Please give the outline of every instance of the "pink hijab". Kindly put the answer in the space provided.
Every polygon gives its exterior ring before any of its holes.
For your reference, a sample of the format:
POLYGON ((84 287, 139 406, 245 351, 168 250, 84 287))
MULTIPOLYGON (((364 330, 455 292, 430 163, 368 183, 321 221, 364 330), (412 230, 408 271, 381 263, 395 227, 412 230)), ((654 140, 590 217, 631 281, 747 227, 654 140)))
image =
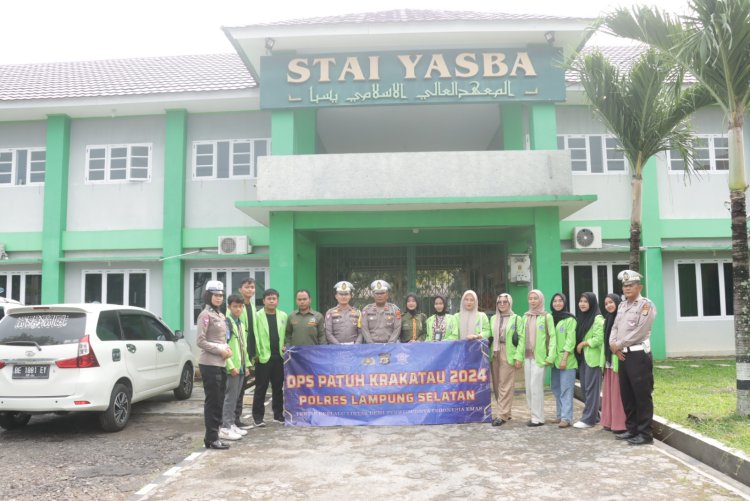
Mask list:
POLYGON ((537 307, 526 312, 526 357, 530 359, 529 355, 533 356, 533 351, 536 345, 536 332, 537 318, 546 315, 544 308, 545 301, 543 293, 537 289, 529 291, 529 295, 536 294, 539 298, 539 303, 537 307))

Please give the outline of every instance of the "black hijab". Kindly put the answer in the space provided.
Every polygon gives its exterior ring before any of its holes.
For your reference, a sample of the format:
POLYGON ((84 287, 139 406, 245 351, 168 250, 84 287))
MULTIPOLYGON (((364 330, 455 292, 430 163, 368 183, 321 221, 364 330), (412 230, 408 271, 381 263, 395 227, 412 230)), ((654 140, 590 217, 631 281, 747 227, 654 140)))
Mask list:
POLYGON ((550 302, 550 310, 553 317, 555 326, 561 321, 567 318, 576 318, 573 314, 569 312, 569 307, 567 297, 562 293, 558 292, 553 295, 550 302), (555 310, 552 305, 554 301, 555 297, 560 297, 564 304, 563 309, 560 311, 555 310))
POLYGON ((610 361, 612 354, 609 341, 611 332, 617 313, 619 305, 621 302, 621 296, 611 293, 605 297, 612 299, 616 307, 614 313, 606 312, 605 318, 604 337, 605 361, 610 361))
POLYGON ((411 314, 412 316, 416 316, 419 312, 419 301, 415 293, 410 293, 406 296, 404 305, 407 312, 411 314), (410 298, 414 299, 416 306, 413 310, 410 310, 407 305, 410 298))
POLYGON ((433 310, 435 314, 436 315, 440 316, 444 316, 447 312, 447 304, 445 298, 441 295, 436 295, 433 301, 433 310), (434 307, 434 301, 439 298, 442 300, 443 304, 443 308, 442 312, 438 312, 434 307))
POLYGON ((599 313, 598 303, 596 295, 592 292, 585 292, 580 295, 586 298, 589 304, 589 308, 588 311, 584 312, 579 309, 578 304, 576 304, 576 318, 577 322, 576 333, 576 345, 582 342, 586 334, 592 327, 596 317, 599 313))

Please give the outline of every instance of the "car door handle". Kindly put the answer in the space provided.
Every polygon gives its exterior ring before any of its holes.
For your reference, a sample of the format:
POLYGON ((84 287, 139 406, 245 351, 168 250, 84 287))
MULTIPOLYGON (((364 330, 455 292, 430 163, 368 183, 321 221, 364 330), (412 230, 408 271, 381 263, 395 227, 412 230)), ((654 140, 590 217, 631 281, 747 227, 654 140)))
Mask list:
POLYGON ((136 351, 136 346, 128 343, 126 346, 127 350, 131 353, 135 353, 136 351))
POLYGON ((161 343, 157 343, 156 346, 158 351, 162 352, 164 351, 164 347, 161 343))

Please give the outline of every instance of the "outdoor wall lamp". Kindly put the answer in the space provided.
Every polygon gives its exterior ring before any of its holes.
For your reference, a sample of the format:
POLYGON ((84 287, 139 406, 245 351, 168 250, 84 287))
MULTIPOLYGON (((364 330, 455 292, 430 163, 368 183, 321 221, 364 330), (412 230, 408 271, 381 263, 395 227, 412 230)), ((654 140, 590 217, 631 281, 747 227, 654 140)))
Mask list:
POLYGON ((544 35, 545 39, 549 45, 550 45, 554 44, 555 40, 555 33, 552 31, 548 31, 544 33, 544 35))
POLYGON ((265 47, 267 51, 271 52, 275 44, 275 39, 270 37, 266 37, 264 43, 265 47))

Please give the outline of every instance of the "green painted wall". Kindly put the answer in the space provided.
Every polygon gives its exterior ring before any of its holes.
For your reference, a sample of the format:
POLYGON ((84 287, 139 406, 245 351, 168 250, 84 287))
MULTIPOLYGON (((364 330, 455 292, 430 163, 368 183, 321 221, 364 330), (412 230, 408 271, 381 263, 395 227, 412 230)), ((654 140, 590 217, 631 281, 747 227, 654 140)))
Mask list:
MULTIPOLYGON (((559 231, 559 215, 558 208, 538 208, 534 209, 535 224, 533 229, 534 239, 532 254, 532 260, 534 283, 534 288, 542 290, 548 303, 553 293, 562 291, 561 262, 561 250, 560 241, 557 236, 559 231)), ((547 303, 544 308, 550 308, 547 303)))
POLYGON ((650 338, 654 359, 666 359, 666 342, 664 312, 664 299, 662 241, 661 229, 662 225, 659 215, 659 192, 656 160, 653 156, 646 164, 643 171, 642 204, 642 247, 646 249, 641 254, 641 270, 645 278, 645 284, 643 295, 655 303, 657 311, 650 338))
MULTIPOLYGON (((165 143, 162 247, 163 257, 180 256, 183 252, 183 234, 186 194, 185 184, 187 168, 187 110, 168 110, 166 120, 165 143)), ((184 294, 185 284, 182 259, 165 259, 162 263, 162 318, 172 329, 182 329, 184 317, 184 294)))
POLYGON ((295 264, 296 260, 295 243, 294 214, 289 212, 276 212, 271 214, 269 227, 271 252, 270 265, 270 275, 273 281, 272 286, 279 291, 279 307, 286 312, 292 311, 295 305, 293 296, 295 289, 295 264))
POLYGON ((271 119, 272 149, 272 155, 314 154, 316 145, 316 121, 317 115, 315 110, 298 110, 294 111, 273 111, 271 119))
POLYGON ((500 106, 503 136, 503 142, 504 150, 523 150, 525 146, 524 108, 521 104, 504 104, 500 106))
POLYGON ((557 135, 556 110, 554 104, 534 104, 529 107, 529 131, 531 146, 531 150, 557 150, 557 135))
POLYGON ((68 181, 69 167, 70 128, 70 118, 65 115, 49 115, 47 123, 46 159, 43 219, 42 250, 42 303, 58 303, 64 301, 64 288, 65 282, 64 265, 59 259, 63 257, 62 238, 67 222, 68 181))
POLYGON ((2 232, 2 241, 6 246, 6 251, 10 252, 19 251, 27 252, 32 251, 42 251, 43 236, 43 232, 2 232))
POLYGON ((213 228, 183 228, 183 248, 215 248, 218 244, 218 237, 226 235, 247 235, 252 246, 268 246, 270 241, 269 234, 269 229, 265 227, 217 227, 213 228))

